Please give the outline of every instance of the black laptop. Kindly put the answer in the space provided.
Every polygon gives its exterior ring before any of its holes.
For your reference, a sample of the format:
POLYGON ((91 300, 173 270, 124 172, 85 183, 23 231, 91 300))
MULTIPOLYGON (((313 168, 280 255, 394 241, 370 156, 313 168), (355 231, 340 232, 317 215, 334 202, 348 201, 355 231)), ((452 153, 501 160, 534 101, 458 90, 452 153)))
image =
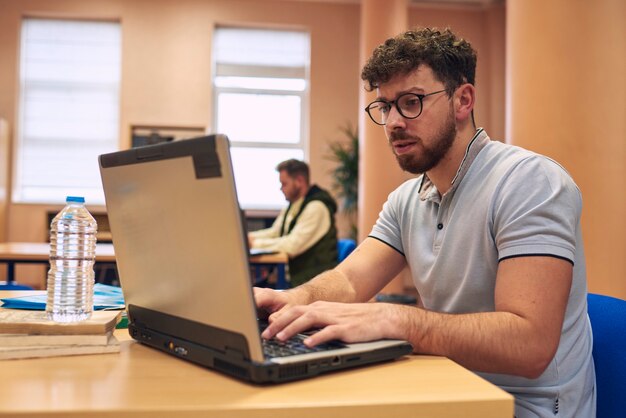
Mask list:
POLYGON ((321 373, 395 359, 411 352, 411 345, 404 341, 388 340, 359 344, 332 342, 310 350, 301 343, 300 336, 287 343, 262 340, 252 289, 246 236, 237 197, 227 138, 223 134, 172 142, 101 155, 99 161, 120 280, 128 311, 130 335, 139 342, 173 355, 244 380, 258 383, 287 381, 315 376, 321 373))

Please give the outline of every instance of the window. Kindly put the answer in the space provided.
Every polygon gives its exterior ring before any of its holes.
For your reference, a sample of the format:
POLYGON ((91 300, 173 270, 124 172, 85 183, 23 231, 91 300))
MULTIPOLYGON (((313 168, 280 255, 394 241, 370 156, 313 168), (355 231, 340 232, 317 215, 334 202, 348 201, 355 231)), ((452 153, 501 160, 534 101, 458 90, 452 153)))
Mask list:
POLYGON ((284 206, 285 200, 281 192, 275 167, 283 160, 291 158, 304 159, 308 121, 308 87, 309 35, 305 32, 276 30, 217 27, 214 38, 214 58, 215 64, 214 87, 215 131, 226 134, 231 142, 231 151, 240 204, 244 209, 276 209, 284 206))
POLYGON ((121 32, 119 23, 96 21, 29 19, 22 22, 20 76, 20 105, 13 196, 13 202, 34 203, 64 203, 66 195, 83 195, 89 204, 103 204, 104 200, 97 160, 98 154, 118 150, 119 124, 119 94, 121 58, 121 32))

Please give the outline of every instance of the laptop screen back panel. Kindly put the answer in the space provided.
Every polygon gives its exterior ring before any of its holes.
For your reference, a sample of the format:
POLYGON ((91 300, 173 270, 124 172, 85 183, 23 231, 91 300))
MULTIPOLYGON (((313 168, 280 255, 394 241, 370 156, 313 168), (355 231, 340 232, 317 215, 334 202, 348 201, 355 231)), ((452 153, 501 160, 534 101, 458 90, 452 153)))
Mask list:
POLYGON ((250 359, 257 362, 264 362, 250 282, 247 249, 242 239, 244 232, 234 184, 227 139, 222 134, 160 146, 139 148, 101 156, 101 170, 107 203, 107 209, 114 241, 120 278, 126 303, 226 330, 234 330, 244 336, 248 343, 250 359))

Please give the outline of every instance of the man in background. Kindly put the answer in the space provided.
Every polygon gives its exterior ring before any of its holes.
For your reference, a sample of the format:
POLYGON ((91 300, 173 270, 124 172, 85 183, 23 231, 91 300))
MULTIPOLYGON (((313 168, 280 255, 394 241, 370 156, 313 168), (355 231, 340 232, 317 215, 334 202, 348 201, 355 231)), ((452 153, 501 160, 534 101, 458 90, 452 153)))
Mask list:
POLYGON ((334 220, 338 205, 330 194, 316 185, 311 185, 309 167, 305 162, 293 159, 281 162, 277 167, 281 190, 289 204, 286 208, 282 209, 272 226, 266 229, 250 232, 248 236, 251 248, 271 250, 287 253, 289 260, 289 271, 290 283, 292 287, 302 284, 323 271, 334 268, 337 263, 337 232, 334 220))

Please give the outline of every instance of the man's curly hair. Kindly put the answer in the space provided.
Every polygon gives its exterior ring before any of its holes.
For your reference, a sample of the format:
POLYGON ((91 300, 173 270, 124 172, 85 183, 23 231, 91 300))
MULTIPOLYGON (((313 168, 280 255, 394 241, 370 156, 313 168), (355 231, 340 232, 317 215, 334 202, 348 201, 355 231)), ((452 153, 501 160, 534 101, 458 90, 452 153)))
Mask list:
POLYGON ((366 83, 365 89, 370 92, 398 75, 405 75, 417 69, 419 65, 424 64, 431 68, 436 78, 444 84, 448 95, 452 94, 457 87, 465 83, 475 84, 476 52, 466 40, 457 37, 450 29, 440 30, 428 28, 416 30, 410 30, 386 41, 382 44, 375 48, 372 55, 362 70, 361 77, 366 83))

